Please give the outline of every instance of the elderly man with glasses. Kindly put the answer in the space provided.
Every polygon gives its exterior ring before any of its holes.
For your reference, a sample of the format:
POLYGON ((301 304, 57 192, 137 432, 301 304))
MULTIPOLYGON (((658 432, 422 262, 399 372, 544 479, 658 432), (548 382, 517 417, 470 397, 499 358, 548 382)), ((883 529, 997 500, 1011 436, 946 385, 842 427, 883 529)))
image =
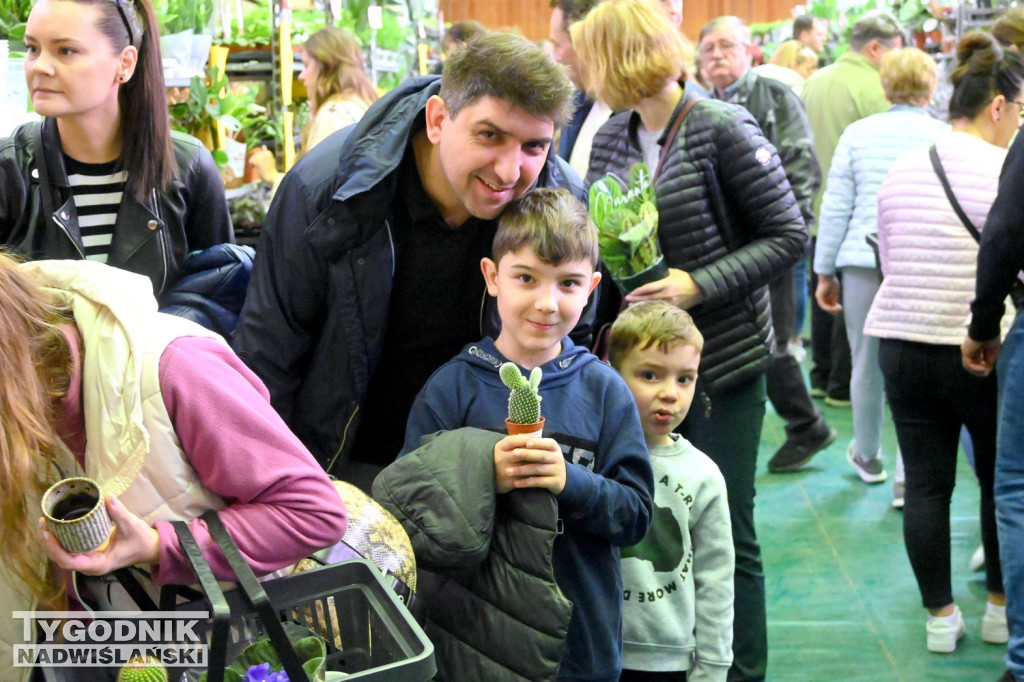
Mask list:
MULTIPOLYGON (((806 223, 813 224, 812 201, 821 183, 820 169, 814 153, 811 129, 802 103, 789 87, 779 81, 758 76, 752 69, 751 31, 735 16, 715 18, 702 29, 699 44, 700 66, 703 79, 710 86, 713 97, 745 107, 754 116, 766 137, 777 148, 787 177, 806 223)), ((767 392, 775 410, 786 422, 787 438, 768 463, 769 470, 778 473, 798 470, 816 454, 835 440, 837 432, 828 426, 809 394, 798 361, 789 350, 788 341, 795 334, 796 304, 793 269, 789 269, 771 282, 770 293, 775 339, 774 357, 767 374, 767 392)))

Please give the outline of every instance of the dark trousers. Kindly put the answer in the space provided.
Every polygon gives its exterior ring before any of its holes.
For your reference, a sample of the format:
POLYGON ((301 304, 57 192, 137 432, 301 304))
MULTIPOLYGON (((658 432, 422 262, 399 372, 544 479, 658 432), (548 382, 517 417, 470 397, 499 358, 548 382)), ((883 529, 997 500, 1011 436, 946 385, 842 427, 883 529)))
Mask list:
MULTIPOLYGON (((711 398, 709 413, 697 400, 678 431, 717 464, 723 475, 727 489, 736 559, 733 641, 734 661, 728 677, 729 681, 764 680, 767 666, 767 644, 764 579, 761 555, 754 524, 755 479, 758 449, 765 412, 766 392, 764 375, 711 398)), ((703 386, 698 378, 697 395, 703 394, 703 386)))
MULTIPOLYGON (((843 313, 832 315, 819 307, 813 295, 817 284, 817 274, 809 277, 809 288, 811 295, 811 348, 812 366, 810 373, 811 386, 825 389, 828 394, 838 398, 848 398, 852 366, 850 348, 848 343, 843 313)), ((811 264, 813 262, 816 237, 812 237, 811 264)))
POLYGON ((995 467, 997 408, 997 383, 995 373, 985 378, 975 377, 962 368, 960 347, 918 343, 882 338, 879 347, 879 361, 906 471, 906 492, 904 514, 904 536, 906 548, 926 608, 937 609, 953 603, 950 561, 950 501, 955 484, 960 427, 966 426, 974 446, 976 474, 981 490, 980 519, 986 562, 986 587, 990 592, 1003 593, 993 489, 995 467))
POLYGON ((810 396, 798 362, 788 351, 788 341, 795 333, 796 306, 794 273, 791 268, 770 283, 770 299, 776 346, 772 363, 766 375, 768 397, 777 413, 785 421, 787 437, 798 437, 821 423, 821 413, 810 396))
POLYGON ((688 674, 684 671, 658 672, 627 670, 623 670, 619 678, 619 682, 686 682, 688 674))

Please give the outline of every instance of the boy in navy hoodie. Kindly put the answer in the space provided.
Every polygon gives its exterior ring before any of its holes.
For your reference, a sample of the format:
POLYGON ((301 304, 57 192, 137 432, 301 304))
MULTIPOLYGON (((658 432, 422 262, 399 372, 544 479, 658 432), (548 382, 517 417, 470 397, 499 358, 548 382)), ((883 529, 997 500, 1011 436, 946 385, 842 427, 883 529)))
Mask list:
POLYGON ((564 531, 555 541, 552 560, 557 584, 574 605, 558 679, 617 681, 622 664, 622 586, 618 548, 634 545, 644 537, 651 521, 653 480, 644 436, 630 389, 617 372, 568 338, 597 282, 597 230, 582 203, 562 189, 534 189, 509 205, 499 222, 490 257, 480 262, 490 296, 495 296, 502 325, 498 338, 473 343, 434 373, 416 399, 409 417, 403 454, 418 448, 424 435, 470 426, 504 432, 509 392, 497 372, 503 363, 511 360, 527 373, 536 366, 543 369, 540 391, 545 436, 520 435, 503 437, 494 448, 495 474, 499 493, 526 488, 544 488, 555 495, 564 531))

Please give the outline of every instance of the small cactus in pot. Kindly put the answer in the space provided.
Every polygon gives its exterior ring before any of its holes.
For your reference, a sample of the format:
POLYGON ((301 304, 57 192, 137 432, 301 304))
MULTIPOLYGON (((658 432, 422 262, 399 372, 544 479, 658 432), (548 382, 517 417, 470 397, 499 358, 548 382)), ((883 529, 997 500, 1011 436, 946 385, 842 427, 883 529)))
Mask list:
POLYGON ((502 381, 510 390, 508 405, 508 416, 506 420, 506 425, 510 435, 521 434, 540 434, 543 428, 544 419, 540 413, 540 403, 542 399, 539 393, 539 384, 542 377, 542 371, 538 366, 532 370, 528 380, 514 363, 506 362, 500 367, 499 372, 502 381))
POLYGON ((136 656, 129 660, 127 664, 120 669, 117 678, 118 682, 168 682, 169 678, 166 670, 159 658, 148 656, 136 656))

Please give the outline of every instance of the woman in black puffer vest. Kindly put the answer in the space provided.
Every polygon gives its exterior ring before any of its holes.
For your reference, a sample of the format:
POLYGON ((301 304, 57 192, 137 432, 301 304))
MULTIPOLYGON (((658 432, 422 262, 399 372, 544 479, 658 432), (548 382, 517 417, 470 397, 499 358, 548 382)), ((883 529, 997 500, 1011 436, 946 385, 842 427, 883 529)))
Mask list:
POLYGON ((770 361, 773 336, 767 283, 794 265, 803 254, 808 232, 776 152, 746 109, 719 101, 702 99, 678 79, 686 61, 680 35, 668 21, 656 0, 607 0, 571 28, 573 44, 583 66, 586 89, 620 113, 603 126, 594 140, 587 180, 589 185, 609 172, 626 178, 633 163, 644 162, 654 171, 659 218, 659 242, 670 268, 668 277, 639 287, 625 297, 627 303, 652 299, 664 299, 689 311, 706 339, 697 389, 704 395, 703 409, 693 409, 679 432, 717 463, 727 483, 736 556, 734 658, 730 679, 764 680, 767 657, 764 587, 761 559, 753 522, 754 478, 766 397, 764 373, 770 361))

